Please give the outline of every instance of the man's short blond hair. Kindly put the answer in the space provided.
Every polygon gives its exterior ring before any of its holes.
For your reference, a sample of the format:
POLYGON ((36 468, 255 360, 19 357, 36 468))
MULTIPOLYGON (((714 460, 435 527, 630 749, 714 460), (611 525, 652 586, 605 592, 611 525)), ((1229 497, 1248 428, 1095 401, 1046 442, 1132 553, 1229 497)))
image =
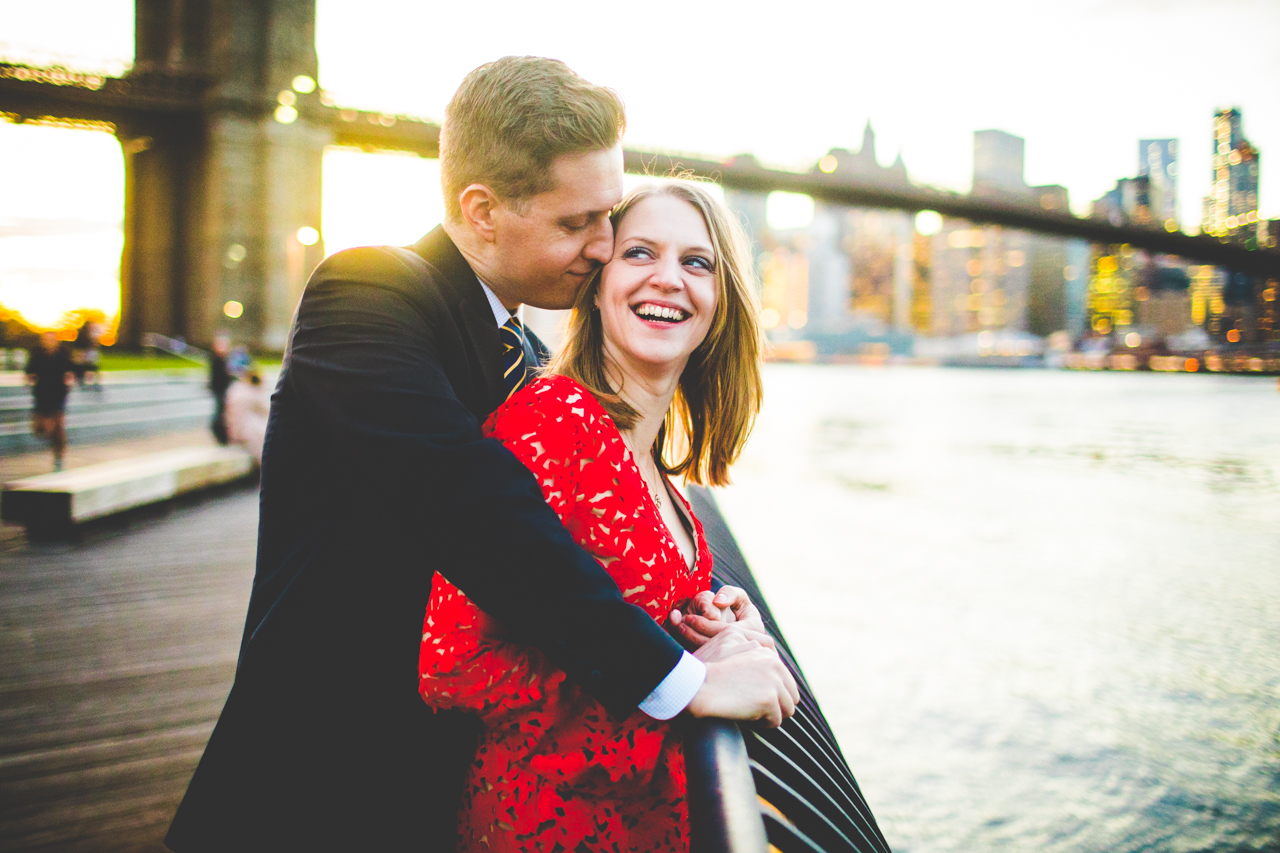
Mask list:
POLYGON ((546 58, 509 56, 476 68, 466 77, 446 108, 440 139, 440 168, 447 215, 451 221, 461 222, 460 195, 470 184, 485 184, 505 201, 516 206, 533 196, 556 188, 551 166, 562 155, 607 150, 617 145, 626 127, 623 103, 613 90, 587 82, 560 61, 546 58))

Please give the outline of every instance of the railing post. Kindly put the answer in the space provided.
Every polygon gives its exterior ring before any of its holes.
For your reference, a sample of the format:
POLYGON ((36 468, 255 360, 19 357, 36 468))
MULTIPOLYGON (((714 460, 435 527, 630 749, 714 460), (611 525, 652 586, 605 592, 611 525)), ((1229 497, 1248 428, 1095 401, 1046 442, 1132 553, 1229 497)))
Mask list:
POLYGON ((687 797, 691 838, 690 853, 765 853, 768 844, 745 745, 737 725, 729 721, 713 719, 687 719, 684 735, 684 753, 688 787, 687 797))

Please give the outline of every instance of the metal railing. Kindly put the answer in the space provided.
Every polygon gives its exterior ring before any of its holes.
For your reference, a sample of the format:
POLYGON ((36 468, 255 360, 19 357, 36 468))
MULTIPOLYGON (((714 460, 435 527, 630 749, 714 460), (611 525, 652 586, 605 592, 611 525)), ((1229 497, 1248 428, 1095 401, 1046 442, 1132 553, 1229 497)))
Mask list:
POLYGON ((190 345, 184 341, 172 338, 157 333, 147 332, 142 334, 141 343, 144 348, 157 349, 206 367, 210 362, 210 355, 203 350, 190 345))
POLYGON ((743 737, 737 725, 729 721, 709 719, 692 719, 685 722, 684 748, 688 790, 687 799, 690 818, 691 850, 697 853, 764 853, 767 847, 765 826, 762 820, 752 770, 743 737))
POLYGON ((690 499, 702 524, 714 558, 713 577, 719 582, 744 588, 759 608, 767 629, 777 642, 779 654, 796 679, 802 696, 795 715, 778 728, 761 730, 720 721, 693 721, 685 733, 685 758, 689 784, 689 809, 692 853, 760 853, 768 846, 784 853, 890 853, 890 849, 801 670, 783 636, 709 490, 691 486, 690 499))

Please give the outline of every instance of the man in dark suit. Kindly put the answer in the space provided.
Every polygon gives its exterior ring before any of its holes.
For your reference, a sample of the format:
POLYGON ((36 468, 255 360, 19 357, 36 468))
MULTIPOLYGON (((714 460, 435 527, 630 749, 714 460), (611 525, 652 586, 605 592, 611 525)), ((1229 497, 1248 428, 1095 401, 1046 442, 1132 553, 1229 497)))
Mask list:
POLYGON ((613 92, 587 83, 557 61, 529 58, 500 59, 471 73, 448 107, 440 146, 448 220, 409 249, 366 248, 337 253, 314 271, 300 304, 271 412, 262 469, 258 562, 235 683, 165 843, 176 851, 305 850, 451 850, 462 775, 474 749, 474 721, 466 716, 431 712, 417 695, 417 649, 434 570, 439 569, 521 640, 540 648, 611 710, 623 715, 639 708, 662 720, 680 712, 778 722, 794 711, 795 685, 773 651, 742 635, 691 657, 640 609, 627 605, 607 573, 573 541, 544 502, 532 474, 497 442, 482 438, 479 425, 509 392, 500 327, 516 328, 534 360, 546 351, 511 319, 521 303, 561 309, 613 250, 608 213, 622 195, 622 106, 613 92))

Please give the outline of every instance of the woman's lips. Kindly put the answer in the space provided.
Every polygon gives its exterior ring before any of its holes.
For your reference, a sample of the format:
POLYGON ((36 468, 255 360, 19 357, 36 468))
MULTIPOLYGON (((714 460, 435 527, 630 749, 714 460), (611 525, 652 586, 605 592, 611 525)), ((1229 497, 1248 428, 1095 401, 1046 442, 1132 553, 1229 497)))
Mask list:
POLYGON ((643 302, 633 306, 631 309, 634 314, 644 320, 654 321, 669 324, 681 323, 689 318, 690 313, 681 308, 650 302, 643 302))

